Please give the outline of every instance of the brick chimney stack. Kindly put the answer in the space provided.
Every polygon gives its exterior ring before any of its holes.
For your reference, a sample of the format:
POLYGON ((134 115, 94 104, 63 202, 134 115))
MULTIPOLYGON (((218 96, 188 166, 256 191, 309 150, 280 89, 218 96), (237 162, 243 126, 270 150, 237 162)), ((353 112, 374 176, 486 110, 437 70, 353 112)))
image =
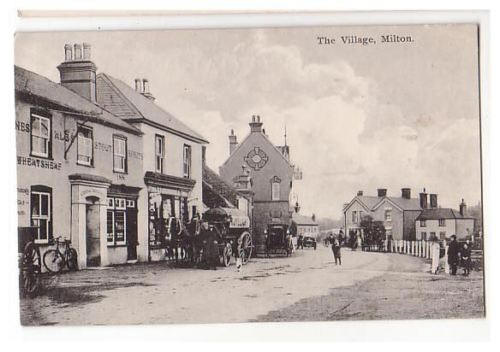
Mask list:
POLYGON ((461 214, 462 216, 466 216, 467 214, 467 206, 463 198, 459 206, 460 215, 461 214))
POLYGON ((427 200, 427 194, 425 188, 422 190, 424 191, 419 194, 420 196, 420 207, 423 209, 427 209, 428 205, 427 200))
POLYGON ((411 199, 411 189, 409 188, 403 188, 401 189, 402 195, 401 197, 405 199, 411 199))
POLYGON ((381 188, 377 189, 378 198, 379 197, 385 197, 387 194, 387 189, 381 188))
POLYGON ((363 196, 363 192, 364 191, 360 190, 357 192, 357 196, 363 196))
POLYGON ((229 137, 229 149, 230 155, 233 153, 236 148, 238 144, 237 141, 237 137, 234 133, 234 131, 235 130, 231 129, 231 134, 227 137, 229 137))
POLYGON ((255 132, 262 132, 262 127, 263 123, 261 122, 260 115, 252 115, 252 122, 249 123, 250 128, 252 133, 255 132))
POLYGON ((141 79, 137 78, 135 80, 135 91, 139 93, 142 93, 142 86, 141 79))
POLYGON ((431 194, 429 195, 430 201, 430 208, 433 209, 438 207, 438 201, 437 194, 431 194))
POLYGON ((82 45, 78 44, 65 44, 64 49, 64 62, 57 67, 60 73, 60 79, 61 85, 71 90, 77 94, 93 102, 96 102, 96 72, 97 68, 91 60, 91 45, 87 43, 83 43, 83 53, 82 50, 82 45))
POLYGON ((148 79, 144 78, 143 78, 142 82, 143 84, 143 88, 141 94, 150 100, 153 101, 155 100, 155 98, 150 92, 149 86, 149 82, 148 79))

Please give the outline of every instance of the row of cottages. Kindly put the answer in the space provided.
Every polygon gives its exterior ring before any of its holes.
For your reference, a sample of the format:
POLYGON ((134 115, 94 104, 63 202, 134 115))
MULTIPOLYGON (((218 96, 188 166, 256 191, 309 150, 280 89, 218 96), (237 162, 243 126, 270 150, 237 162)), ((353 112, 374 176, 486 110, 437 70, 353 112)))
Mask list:
POLYGON ((202 156, 207 140, 155 104, 147 80, 135 80, 135 90, 123 82, 104 73, 97 74, 97 68, 90 58, 90 44, 65 45, 65 60, 57 67, 60 73, 60 84, 22 68, 15 66, 17 167, 18 183, 18 217, 19 227, 33 226, 37 228, 36 240, 42 251, 46 250, 51 239, 60 236, 71 241, 78 254, 79 268, 161 259, 166 242, 179 228, 179 221, 187 220, 202 210, 202 156))
POLYGON ((292 211, 290 209, 290 194, 292 187, 292 180, 294 176, 294 167, 290 161, 290 150, 288 145, 280 146, 275 146, 266 134, 260 116, 253 116, 249 124, 250 132, 241 143, 237 143, 237 138, 232 130, 229 136, 229 158, 220 166, 219 174, 226 183, 233 184, 241 173, 242 164, 247 168, 252 181, 253 201, 252 224, 254 244, 258 253, 263 252, 265 248, 265 232, 269 224, 283 224, 289 226, 291 222, 292 211))
POLYGON ((456 235, 459 240, 473 237, 476 230, 476 223, 474 218, 467 216, 467 207, 463 198, 457 210, 449 208, 436 208, 424 209, 420 215, 416 218, 416 240, 429 240, 436 239, 443 240, 448 238, 452 235, 456 235))
POLYGON ((448 238, 454 234, 459 238, 464 238, 474 232, 475 220, 466 216, 466 207, 463 199, 459 211, 438 207, 438 199, 437 194, 427 194, 425 189, 419 194, 419 198, 411 198, 411 188, 401 188, 401 197, 387 197, 387 189, 377 189, 377 196, 364 196, 360 190, 350 203, 345 204, 343 209, 344 217, 344 227, 348 236, 364 236, 361 221, 367 214, 377 221, 382 221, 386 230, 386 240, 412 240, 429 239, 438 234, 441 239, 448 238))

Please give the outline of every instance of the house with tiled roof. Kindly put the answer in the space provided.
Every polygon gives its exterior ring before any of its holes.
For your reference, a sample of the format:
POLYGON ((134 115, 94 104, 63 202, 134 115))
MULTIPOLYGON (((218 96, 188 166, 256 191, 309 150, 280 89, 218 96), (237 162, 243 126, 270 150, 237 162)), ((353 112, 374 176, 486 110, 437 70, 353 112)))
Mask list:
POLYGON ((456 235, 458 240, 463 240, 473 235, 475 228, 475 218, 467 216, 467 207, 463 198, 459 206, 459 210, 448 208, 433 207, 428 209, 424 209, 416 219, 416 240, 427 240, 435 238, 442 240, 449 239, 451 235, 456 235))
POLYGON ((52 240, 58 237, 70 241, 73 248, 77 251, 79 268, 117 264, 138 260, 139 244, 148 240, 140 237, 137 223, 139 195, 144 185, 142 170, 143 151, 141 130, 99 106, 91 89, 84 90, 79 88, 89 87, 94 66, 89 64, 90 46, 77 44, 73 55, 73 48, 66 47, 66 62, 58 67, 61 74, 61 84, 15 65, 15 85, 17 177, 17 201, 18 225, 21 231, 29 227, 34 233, 34 239, 42 254, 52 246, 52 240), (80 64, 89 68, 85 73, 78 71, 79 80, 68 78, 80 64))
POLYGON ((415 239, 415 220, 427 203, 427 195, 425 191, 420 194, 420 198, 412 198, 410 188, 402 188, 400 197, 387 196, 387 189, 381 188, 377 190, 377 196, 367 196, 363 195, 363 191, 359 191, 357 195, 348 203, 343 207, 344 219, 344 225, 347 236, 359 236, 363 237, 363 230, 361 226, 361 222, 365 216, 370 215, 375 221, 382 221, 386 230, 386 238, 389 240, 410 240, 415 239))
POLYGON ((296 235, 299 235, 316 238, 319 233, 319 224, 311 217, 299 214, 298 212, 293 212, 292 217, 292 225, 295 232, 296 230, 296 235))

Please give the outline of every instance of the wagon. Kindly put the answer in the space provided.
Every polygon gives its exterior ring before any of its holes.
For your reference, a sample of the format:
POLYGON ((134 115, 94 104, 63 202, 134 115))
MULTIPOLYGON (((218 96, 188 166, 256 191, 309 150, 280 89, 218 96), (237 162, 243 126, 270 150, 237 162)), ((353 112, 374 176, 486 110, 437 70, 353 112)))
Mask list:
POLYGON ((18 255, 19 277, 19 286, 21 295, 31 297, 36 296, 40 290, 41 286, 40 282, 41 266, 41 258, 39 249, 35 242, 35 236, 37 232, 37 227, 18 227, 18 255))
POLYGON ((293 249, 292 236, 288 225, 280 223, 281 224, 268 224, 266 231, 265 229, 266 241, 266 254, 268 257, 272 254, 280 254, 290 256, 293 249))
POLYGON ((227 267, 231 264, 231 259, 233 256, 241 259, 242 264, 246 264, 252 255, 253 247, 252 237, 250 233, 250 219, 244 212, 238 209, 232 208, 217 207, 207 210, 203 215, 203 220, 207 221, 209 225, 216 227, 220 234, 222 240, 218 242, 220 260, 222 264, 227 267))

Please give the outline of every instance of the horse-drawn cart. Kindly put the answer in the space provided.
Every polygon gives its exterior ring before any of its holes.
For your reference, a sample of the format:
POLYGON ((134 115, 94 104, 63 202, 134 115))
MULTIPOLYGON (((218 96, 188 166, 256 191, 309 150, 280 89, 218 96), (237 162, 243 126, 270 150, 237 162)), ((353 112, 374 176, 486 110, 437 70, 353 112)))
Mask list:
POLYGON ((226 267, 230 265, 232 256, 241 259, 242 264, 246 264, 252 255, 253 248, 252 237, 250 233, 250 220, 245 213, 238 209, 217 207, 207 210, 203 215, 203 219, 208 222, 209 226, 215 227, 220 234, 221 239, 218 244, 219 254, 222 264, 226 267))
POLYGON ((35 242, 35 236, 37 232, 37 227, 18 227, 18 249, 19 281, 20 295, 25 296, 32 297, 37 295, 41 287, 40 281, 41 267, 41 258, 39 249, 35 242))

